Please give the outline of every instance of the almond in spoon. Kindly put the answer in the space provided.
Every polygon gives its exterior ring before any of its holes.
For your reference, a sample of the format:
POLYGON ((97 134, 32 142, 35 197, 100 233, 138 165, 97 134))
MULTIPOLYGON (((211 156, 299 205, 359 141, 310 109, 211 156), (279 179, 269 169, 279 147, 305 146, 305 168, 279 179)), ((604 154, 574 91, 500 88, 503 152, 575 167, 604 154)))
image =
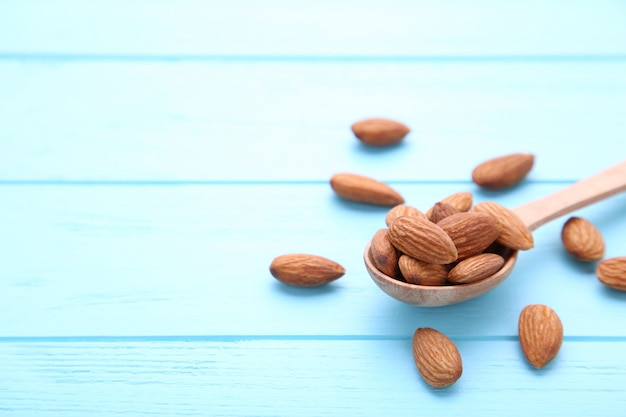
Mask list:
POLYGON ((504 264, 504 258, 498 254, 490 253, 483 253, 466 259, 460 262, 449 271, 448 276, 448 281, 453 284, 466 284, 479 281, 492 275, 498 271, 504 264))
POLYGON ((454 243, 450 237, 442 228, 426 219, 419 217, 399 217, 389 225, 388 236, 392 243, 399 251, 412 257, 429 263, 440 264, 447 264, 456 260, 458 256, 457 250, 454 243))

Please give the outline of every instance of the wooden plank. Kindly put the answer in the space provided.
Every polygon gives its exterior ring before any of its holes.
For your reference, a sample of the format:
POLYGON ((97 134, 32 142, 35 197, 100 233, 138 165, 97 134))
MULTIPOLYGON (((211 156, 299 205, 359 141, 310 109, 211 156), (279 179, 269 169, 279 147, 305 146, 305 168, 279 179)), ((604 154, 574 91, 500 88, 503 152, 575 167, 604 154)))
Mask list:
POLYGON ((618 0, 580 1, 529 1, 522 4, 492 1, 388 1, 324 0, 313 4, 271 0, 264 2, 262 6, 252 0, 221 2, 204 2, 196 0, 175 0, 161 1, 137 0, 130 3, 120 0, 99 0, 82 3, 70 0, 37 1, 5 0, 0 6, 0 27, 4 28, 0 41, 0 51, 7 54, 168 55, 336 56, 487 55, 536 55, 625 54, 626 50, 625 5, 618 0))
POLYGON ((273 62, 113 63, 89 62, 27 63, 15 61, 0 63, 0 179, 9 181, 30 180, 140 180, 265 181, 304 180, 325 181, 337 171, 352 171, 385 180, 467 181, 474 166, 486 158, 511 152, 530 151, 538 156, 530 180, 570 180, 582 178, 624 158, 626 91, 626 62, 565 64, 551 63, 447 63, 409 62, 351 63, 273 62), (391 117, 406 122, 413 130, 403 145, 388 149, 369 149, 359 144, 348 128, 354 121, 371 116, 391 117))
POLYGON ((571 416, 589 416, 600 410, 604 416, 621 416, 626 406, 626 366, 624 341, 565 341, 557 358, 543 370, 536 370, 525 362, 516 340, 455 340, 463 358, 463 375, 457 383, 448 389, 434 390, 421 380, 413 362, 409 337, 396 340, 246 340, 230 341, 0 342, 0 393, 2 414, 11 417, 32 415, 47 416, 121 415, 126 416, 164 415, 295 416, 340 416, 360 414, 375 415, 420 413, 445 416, 472 415, 499 416, 511 414, 514 403, 514 415, 571 416))
MULTIPOLYGON (((0 221, 2 279, 0 283, 0 336, 277 335, 343 335, 406 336, 417 326, 429 325, 460 336, 515 336, 519 312, 528 303, 546 303, 561 315, 568 336, 626 336, 625 327, 620 325, 626 294, 604 288, 595 277, 593 264, 581 264, 567 258, 560 241, 561 219, 537 229, 535 249, 521 254, 516 270, 501 287, 478 299, 445 308, 425 309, 404 305, 380 292, 368 277, 361 259, 365 243, 383 225, 387 209, 346 202, 335 196, 327 184, 205 185, 187 186, 2 186, 3 215, 0 221), (321 289, 297 289, 278 283, 267 270, 273 257, 293 252, 314 253, 334 259, 348 269, 345 277, 321 289)), ((476 201, 494 200, 511 207, 557 190, 562 185, 529 183, 508 193, 483 193, 467 184, 397 184, 409 203, 425 210, 436 201, 456 191, 473 191, 476 201)), ((624 209, 626 194, 577 212, 595 223, 605 236, 608 256, 626 255, 624 209)))

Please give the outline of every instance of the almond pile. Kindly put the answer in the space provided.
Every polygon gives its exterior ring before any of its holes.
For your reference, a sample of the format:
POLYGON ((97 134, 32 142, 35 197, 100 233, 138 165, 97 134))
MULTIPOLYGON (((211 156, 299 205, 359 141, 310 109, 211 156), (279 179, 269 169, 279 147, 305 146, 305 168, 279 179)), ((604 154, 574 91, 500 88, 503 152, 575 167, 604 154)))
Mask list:
POLYGON ((370 255, 375 266, 383 273, 393 278, 417 285, 452 285, 467 284, 481 280, 497 272, 503 265, 507 255, 516 250, 526 250, 534 247, 532 234, 519 218, 510 210, 495 202, 483 202, 473 205, 473 195, 468 192, 460 192, 449 196, 438 202, 425 213, 410 205, 400 204, 389 210, 385 220, 387 227, 379 229, 375 234, 370 245, 370 255))
MULTIPOLYGON (((339 197, 359 203, 391 207, 385 217, 385 226, 376 231, 371 240, 369 256, 378 270, 389 277, 415 285, 434 286, 471 284, 491 276, 501 269, 510 255, 517 251, 531 249, 534 245, 532 233, 513 211, 493 201, 485 201, 475 204, 471 192, 457 192, 437 202, 425 212, 405 203, 403 196, 384 182, 362 175, 350 173, 339 173, 331 177, 330 186, 339 197)), ((606 286, 626 292, 626 256, 604 259, 605 243, 600 231, 588 220, 573 216, 563 225, 561 237, 564 248, 575 259, 585 262, 599 261, 596 271, 597 278, 606 286)), ((452 340, 439 331, 428 327, 420 327, 414 332, 412 343, 414 360, 418 371, 427 384, 435 388, 443 388, 454 384, 461 376, 463 368, 460 352, 452 340)), ((525 307, 519 315, 518 333, 521 349, 528 362, 536 368, 543 368, 557 356, 563 342, 563 328, 560 318, 552 308, 542 304, 532 304, 525 307)), ((285 284, 302 287, 313 287, 327 284, 345 275, 345 269, 338 263, 320 256, 308 254, 289 254, 276 257, 270 265, 270 274, 285 284)), ((534 155, 527 153, 516 153, 490 159, 478 165, 472 172, 472 181, 483 189, 500 190, 514 186, 525 178, 534 165, 534 155)), ((353 134, 366 145, 379 147, 397 144, 411 131, 407 126, 397 121, 381 118, 360 120, 352 125, 353 134)))

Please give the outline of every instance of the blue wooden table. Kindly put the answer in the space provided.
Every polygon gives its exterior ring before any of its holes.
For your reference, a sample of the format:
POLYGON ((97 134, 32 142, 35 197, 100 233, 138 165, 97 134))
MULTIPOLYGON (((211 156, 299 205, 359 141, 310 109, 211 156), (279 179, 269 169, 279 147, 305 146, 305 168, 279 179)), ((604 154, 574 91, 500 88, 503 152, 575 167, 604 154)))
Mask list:
MULTIPOLYGON (((383 224, 387 209, 344 201, 332 193, 327 180, 336 172, 355 172, 387 182, 404 195, 408 203, 424 210, 440 199, 457 191, 471 191, 475 201, 493 200, 510 207, 544 196, 626 158, 626 3, 622 1, 341 1, 293 2, 284 1, 106 0, 3 0, 0 13, 0 416, 182 416, 511 415, 626 416, 626 293, 605 288, 595 277, 595 264, 578 263, 566 254, 560 241, 561 217, 535 231, 535 249, 521 254, 515 272, 498 289, 473 300, 448 307, 420 308, 403 304, 383 294, 368 277, 362 259, 364 245, 383 224), (421 379, 412 360, 411 337, 416 328, 429 326, 444 332, 457 344, 463 359, 463 377, 448 389, 434 390, 421 379), (560 315, 566 333, 560 353, 546 368, 537 371, 524 360, 517 336, 517 320, 524 305, 546 303, 560 315), (331 258, 346 267, 346 276, 324 287, 304 289, 282 285, 268 273, 272 258, 297 251, 331 258), (484 192, 471 182, 470 171, 484 159, 514 152, 534 152, 536 164, 524 183, 504 192, 484 192), (359 143, 348 129, 354 121, 370 116, 391 117, 413 128, 403 144, 389 149, 370 149, 359 143)), ((626 194, 575 212, 593 222, 605 236, 607 257, 626 255, 626 194)))

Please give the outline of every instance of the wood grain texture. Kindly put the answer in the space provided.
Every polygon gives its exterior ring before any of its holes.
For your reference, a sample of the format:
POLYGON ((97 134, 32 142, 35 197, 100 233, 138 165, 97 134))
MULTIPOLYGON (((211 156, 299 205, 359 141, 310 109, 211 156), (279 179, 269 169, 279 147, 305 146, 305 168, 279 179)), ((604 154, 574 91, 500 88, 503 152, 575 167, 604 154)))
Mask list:
MULTIPOLYGON (((0 231, 6 243, 0 257, 3 279, 0 283, 3 311, 0 317, 0 333, 5 336, 269 334, 402 335, 414 326, 427 325, 457 335, 515 335, 519 311, 528 303, 548 303, 562 316, 568 335, 626 335, 619 323, 626 294, 604 288, 595 277, 593 265, 574 262, 561 246, 560 229, 565 219, 557 220, 535 231, 535 249, 521 254, 516 269, 503 285, 491 293, 464 304, 437 309, 420 309, 399 303, 380 292, 367 275, 361 255, 366 243, 384 223, 387 209, 343 201, 335 195, 327 184, 279 184, 275 185, 117 186, 0 186, 4 200, 0 231), (330 285, 316 289, 291 288, 276 281, 269 273, 270 261, 279 255, 293 252, 319 254, 340 263, 347 269, 346 275, 330 285)), ((626 253, 622 237, 626 231, 623 215, 626 195, 620 195, 577 213, 592 220, 606 237, 608 257, 626 253)), ((475 191, 475 202, 495 198, 466 184, 398 184, 410 203, 423 208, 456 191, 475 191)), ((532 184, 496 198, 509 207, 558 189, 558 185, 532 184)))
MULTIPOLYGON (((437 309, 419 309, 396 302, 380 292, 368 277, 361 259, 365 243, 384 223, 386 210, 342 201, 332 193, 327 181, 336 171, 351 171, 389 182, 422 210, 456 191, 473 191, 476 201, 492 199, 513 208, 625 159, 626 9, 620 0, 500 2, 328 0, 312 3, 282 1, 114 0, 3 0, 0 5, 0 391, 0 415, 13 417, 162 415, 166 416, 457 415, 623 416, 626 405, 626 335, 622 320, 626 293, 605 288, 594 276, 593 265, 576 263, 561 247, 559 218, 535 231, 534 250, 522 253, 514 273, 498 290, 465 304, 437 309), (464 377, 449 390, 433 391, 420 378, 414 366, 409 338, 419 326, 435 327, 457 342, 464 361, 464 377), (524 360, 516 335, 519 311, 530 302, 551 305, 564 322, 565 341, 556 359, 539 372, 524 360), (268 265, 275 256, 296 250, 326 256, 346 266, 346 276, 323 288, 300 289, 284 286, 270 276, 268 265), (538 160, 528 179, 513 189, 497 193, 481 192, 470 181, 471 168, 486 158, 519 151, 534 152, 538 160), (413 130, 403 145, 374 151, 360 144, 348 130, 352 122, 372 115, 405 121, 413 130)), ((606 239, 608 256, 626 255, 625 195, 621 195, 575 213, 594 222, 606 239)))
POLYGON ((264 416, 319 416, 372 415, 424 413, 444 416, 475 415, 491 416, 540 414, 544 416, 586 416, 601 410, 604 416, 620 417, 626 405, 626 365, 624 353, 625 341, 566 341, 556 359, 539 372, 527 363, 516 340, 455 340, 463 359, 464 371, 460 381, 446 390, 433 390, 421 379, 413 363, 410 336, 392 340, 257 340, 205 341, 10 342, 0 343, 0 370, 3 376, 0 382, 0 411, 7 416, 37 415, 44 417, 62 414, 66 416, 103 415, 139 416, 152 415, 187 416, 195 415, 264 416))
POLYGON ((356 63, 212 62, 208 63, 58 62, 25 63, 18 61, 0 62, 0 134, 3 150, 0 154, 0 180, 185 180, 234 181, 325 180, 337 172, 355 172, 383 180, 470 180, 472 168, 487 158, 520 151, 534 152, 538 158, 528 180, 570 180, 582 178, 625 158, 620 150, 626 133, 623 114, 626 107, 626 62, 569 65, 549 63, 356 63), (372 149, 360 143, 349 130, 352 122, 368 116, 388 116, 406 122, 413 130, 401 145, 386 149, 372 149))
POLYGON ((310 4, 273 0, 265 1, 262 6, 253 0, 240 0, 225 2, 206 2, 195 0, 175 0, 161 1, 137 0, 132 2, 99 0, 83 3, 70 0, 32 1, 8 0, 0 5, 0 26, 5 34, 0 39, 0 51, 11 53, 202 55, 288 55, 292 56, 331 55, 357 56, 436 55, 471 55, 626 54, 624 19, 626 13, 624 4, 618 0, 585 1, 530 1, 519 4, 488 1, 459 2, 454 0, 426 1, 325 0, 310 4))

